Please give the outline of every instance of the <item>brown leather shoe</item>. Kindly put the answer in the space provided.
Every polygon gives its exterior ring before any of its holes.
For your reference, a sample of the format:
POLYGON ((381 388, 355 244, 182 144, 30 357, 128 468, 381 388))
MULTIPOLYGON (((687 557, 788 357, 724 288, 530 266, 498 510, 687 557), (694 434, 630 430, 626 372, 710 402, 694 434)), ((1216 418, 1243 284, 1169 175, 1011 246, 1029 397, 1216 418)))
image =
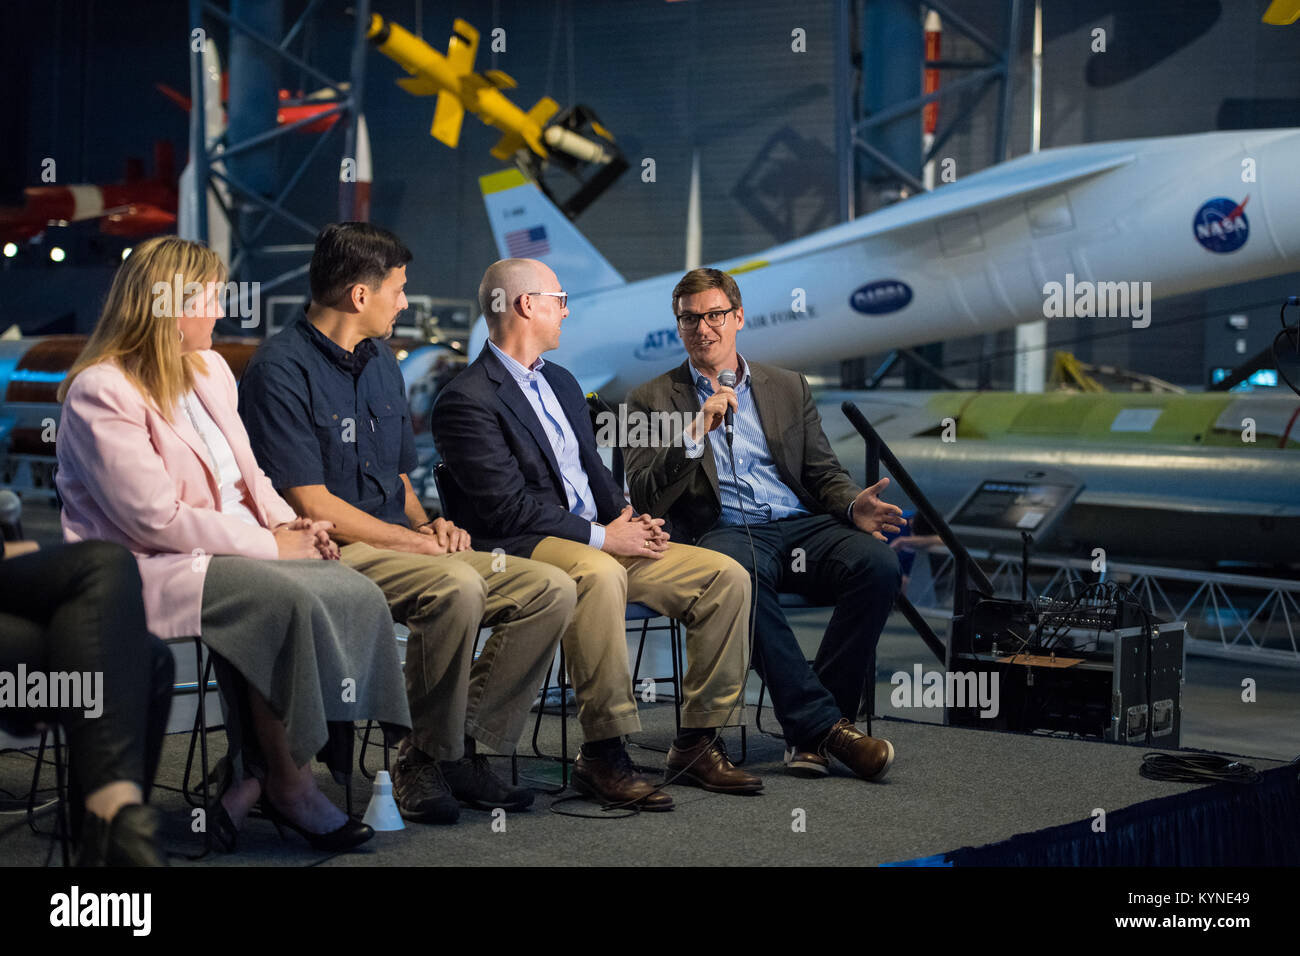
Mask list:
POLYGON ((713 740, 711 735, 702 737, 692 748, 680 749, 674 743, 667 756, 667 778, 694 785, 713 792, 735 794, 755 794, 763 789, 762 779, 738 768, 729 760, 722 739, 713 740))
POLYGON ((889 741, 869 736, 861 731, 847 718, 842 718, 830 731, 820 751, 825 755, 834 757, 842 762, 857 775, 865 780, 876 781, 883 778, 894 760, 894 748, 889 741))
POLYGON ((572 782, 576 790, 604 804, 619 804, 634 805, 643 811, 667 811, 673 809, 672 797, 661 791, 656 792, 656 785, 646 776, 635 771, 625 750, 620 748, 617 757, 611 760, 589 757, 581 752, 573 765, 572 782))
POLYGON ((829 759, 814 750, 795 747, 785 749, 784 762, 793 775, 808 777, 829 776, 829 759))

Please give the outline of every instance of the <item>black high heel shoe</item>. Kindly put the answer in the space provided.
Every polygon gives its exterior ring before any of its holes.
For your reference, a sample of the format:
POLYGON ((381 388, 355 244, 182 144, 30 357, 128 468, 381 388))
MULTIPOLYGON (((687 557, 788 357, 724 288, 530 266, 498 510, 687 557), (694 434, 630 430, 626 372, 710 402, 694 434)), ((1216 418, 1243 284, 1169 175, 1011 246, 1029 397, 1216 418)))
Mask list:
POLYGON ((238 830, 221 800, 233 784, 233 767, 228 757, 223 756, 214 770, 213 776, 218 776, 216 793, 205 809, 206 824, 214 846, 226 853, 232 853, 236 850, 238 830))
POLYGON ((290 820, 264 793, 258 805, 263 816, 274 824, 280 836, 284 839, 282 827, 287 827, 306 839, 313 849, 329 852, 339 852, 352 849, 372 838, 375 832, 370 826, 349 816, 339 828, 325 833, 313 833, 290 820))

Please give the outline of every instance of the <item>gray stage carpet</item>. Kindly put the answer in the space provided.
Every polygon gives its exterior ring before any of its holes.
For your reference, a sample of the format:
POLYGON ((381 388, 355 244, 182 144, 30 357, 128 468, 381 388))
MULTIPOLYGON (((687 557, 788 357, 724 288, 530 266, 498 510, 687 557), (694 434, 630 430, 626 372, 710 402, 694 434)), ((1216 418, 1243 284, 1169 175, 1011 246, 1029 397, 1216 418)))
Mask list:
MULTIPOLYGON (((1144 749, 1067 739, 959 729, 899 720, 875 721, 875 733, 894 742, 898 759, 884 783, 866 784, 838 767, 833 777, 810 781, 789 776, 781 766, 782 743, 754 733, 751 713, 748 766, 765 778, 766 792, 756 797, 728 797, 674 785, 675 811, 620 819, 576 820, 550 812, 558 798, 541 794, 532 810, 507 816, 504 832, 495 832, 488 813, 466 810, 455 827, 410 824, 405 831, 380 834, 358 852, 331 857, 314 852, 294 833, 282 841, 268 821, 249 819, 234 855, 216 854, 194 865, 178 855, 198 849, 197 837, 189 832, 190 814, 178 793, 159 789, 155 800, 165 813, 168 839, 177 865, 240 866, 712 865, 717 866, 876 865, 925 857, 966 846, 979 846, 1025 832, 1075 822, 1087 831, 1096 808, 1114 809, 1192 789, 1191 785, 1150 781, 1137 774, 1144 749)), ((51 841, 32 834, 22 813, 0 815, 0 864, 41 865, 51 841)), ((25 796, 31 783, 32 757, 8 752, 0 756, 0 797, 25 796)), ((636 741, 666 749, 673 732, 672 704, 641 705, 645 730, 636 741)), ((169 736, 158 779, 162 785, 180 786, 188 734, 169 736)), ((548 760, 520 760, 521 771, 539 786, 555 786, 559 767, 548 760)), ((543 749, 558 751, 558 717, 543 721, 543 749)), ((662 766, 662 754, 633 746, 633 759, 644 766, 662 766)), ((557 808, 601 817, 594 804, 574 799, 557 808)), ((344 792, 319 768, 320 785, 342 805, 344 792)), ((369 782, 353 777, 358 813, 369 797, 369 782)), ((730 752, 739 754, 739 733, 733 729, 726 734, 730 752)), ((1260 759, 1249 761, 1261 771, 1281 764, 1260 759)), ((509 774, 509 760, 492 758, 501 773, 509 774)), ((212 737, 216 755, 225 749, 220 732, 212 737)), ((37 821, 48 832, 54 819, 47 813, 37 821)), ((53 774, 47 771, 41 786, 53 788, 53 774)), ((380 753, 372 748, 369 765, 375 767, 380 753)))

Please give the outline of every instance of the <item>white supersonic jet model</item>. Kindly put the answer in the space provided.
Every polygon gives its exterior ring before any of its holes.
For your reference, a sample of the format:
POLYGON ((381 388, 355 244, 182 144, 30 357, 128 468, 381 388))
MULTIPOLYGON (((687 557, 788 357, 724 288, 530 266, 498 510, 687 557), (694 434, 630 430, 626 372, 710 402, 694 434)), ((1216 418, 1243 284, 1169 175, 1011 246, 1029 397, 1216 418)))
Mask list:
MULTIPOLYGON (((752 254, 713 264, 737 277, 745 306, 744 354, 756 360, 796 368, 991 331, 1043 318, 1082 316, 1145 328, 1153 300, 1300 270, 1300 129, 1206 133, 1050 149, 1015 159, 843 224, 752 254)), ((482 177, 481 186, 499 255, 538 258, 552 268, 571 297, 561 345, 551 358, 572 371, 586 390, 614 399, 684 359, 669 299, 681 272, 629 283, 529 180, 513 169, 482 177)), ((471 360, 483 346, 487 330, 480 319, 471 337, 471 360)))

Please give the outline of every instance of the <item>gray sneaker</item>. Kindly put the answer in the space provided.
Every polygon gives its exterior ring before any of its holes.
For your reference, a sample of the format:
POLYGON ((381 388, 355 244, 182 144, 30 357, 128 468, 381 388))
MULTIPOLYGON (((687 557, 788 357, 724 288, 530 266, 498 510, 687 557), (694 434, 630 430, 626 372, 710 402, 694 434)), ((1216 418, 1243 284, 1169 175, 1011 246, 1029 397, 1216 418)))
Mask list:
POLYGON ((408 738, 402 741, 392 773, 393 794, 402 817, 411 822, 450 824, 458 820, 460 809, 458 800, 451 791, 436 761, 413 746, 408 738))

